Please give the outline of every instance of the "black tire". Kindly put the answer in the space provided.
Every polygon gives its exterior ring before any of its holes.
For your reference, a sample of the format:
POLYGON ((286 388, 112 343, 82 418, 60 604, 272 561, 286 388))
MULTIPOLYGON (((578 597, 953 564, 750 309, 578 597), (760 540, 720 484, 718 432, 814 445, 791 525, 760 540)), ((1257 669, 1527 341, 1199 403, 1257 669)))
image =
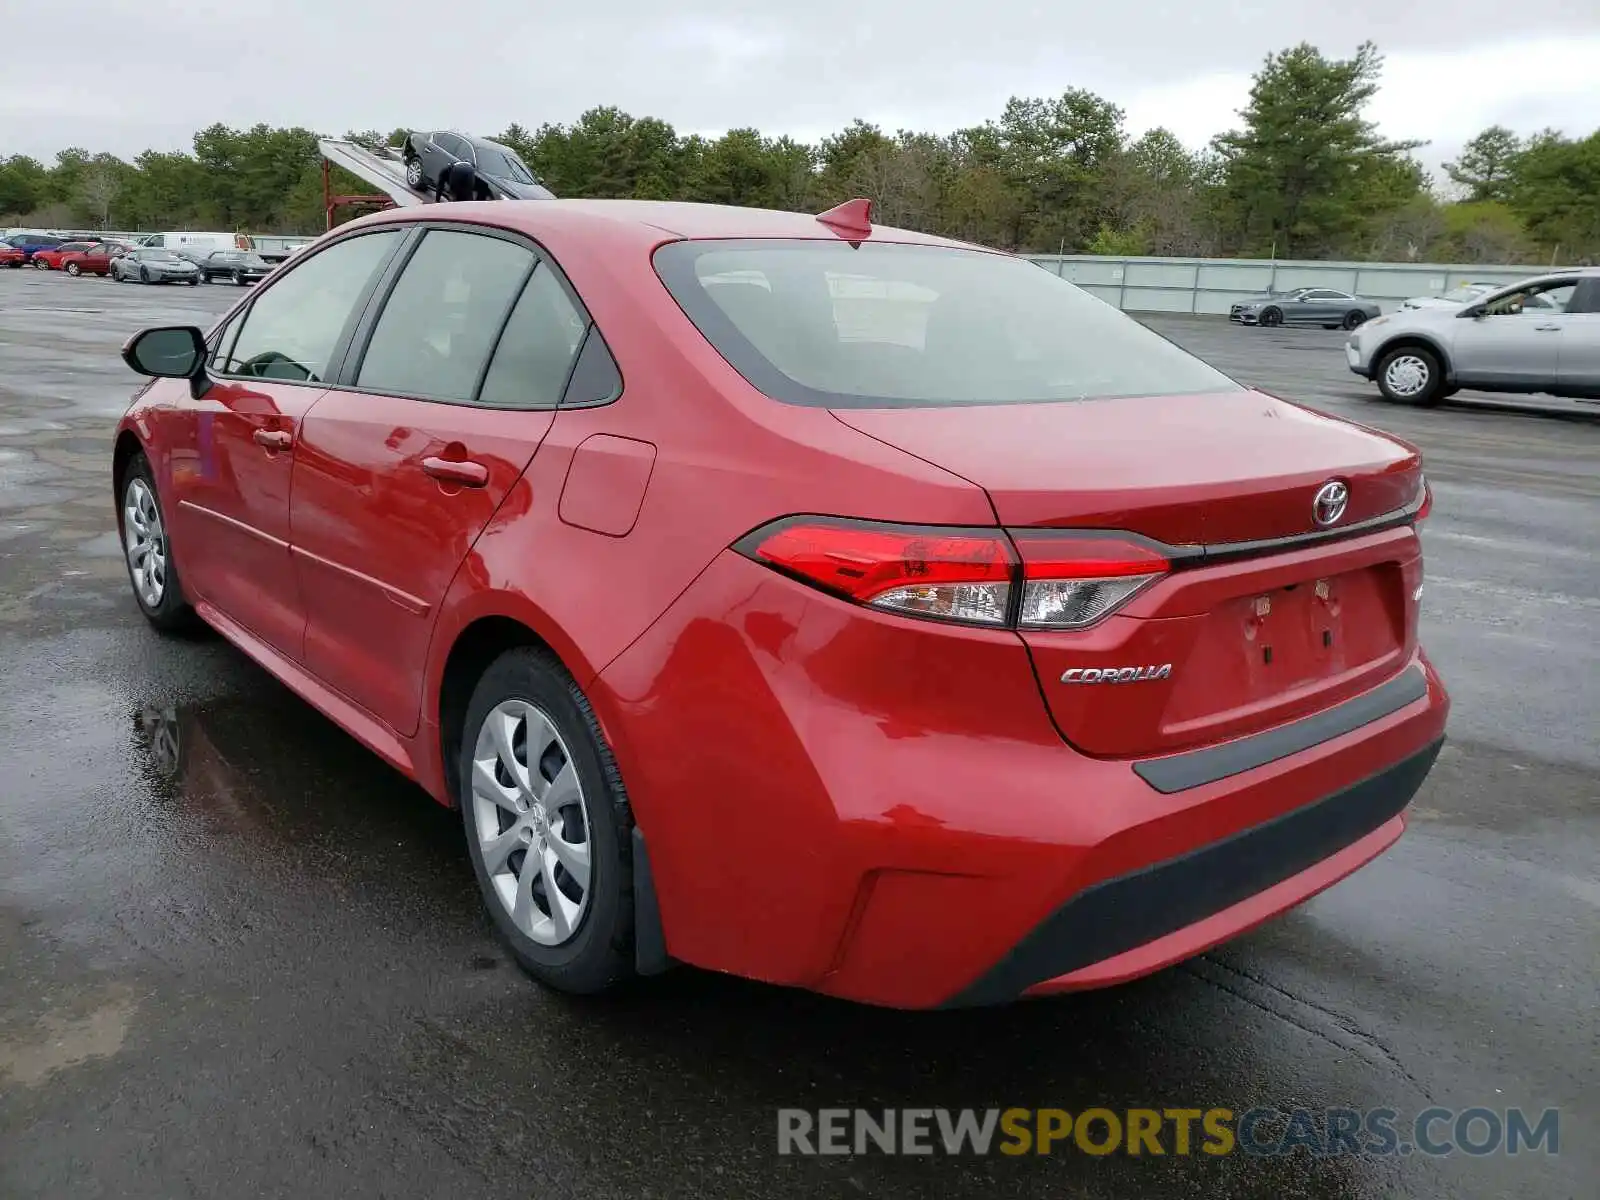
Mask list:
POLYGON ((1283 317, 1281 310, 1275 307, 1270 307, 1263 310, 1258 317, 1258 323, 1265 327, 1276 327, 1282 325, 1283 317))
POLYGON ((631 844, 633 821, 617 766, 587 698, 555 657, 543 649, 519 647, 504 652, 481 676, 469 704, 456 757, 463 829, 479 890, 499 937, 517 963, 534 978, 558 990, 578 994, 598 993, 634 975, 634 912, 631 844), (583 793, 591 857, 589 899, 573 933, 558 946, 540 944, 517 928, 491 883, 476 828, 472 785, 473 757, 480 729, 496 706, 508 700, 522 700, 542 710, 566 747, 583 793))
POLYGON ((145 618, 154 628, 164 633, 188 632, 197 625, 196 615, 186 599, 171 548, 166 519, 149 461, 139 452, 128 463, 118 484, 117 524, 119 539, 134 598, 145 618), (163 531, 162 541, 165 560, 164 581, 159 603, 152 606, 141 593, 127 552, 126 527, 130 490, 135 480, 142 481, 152 497, 163 531))
POLYGON ((187 282, 189 286, 197 286, 199 282, 198 276, 189 279, 187 282))
POLYGON ((1353 330, 1364 324, 1368 318, 1366 314, 1359 310, 1352 310, 1345 315, 1341 327, 1346 330, 1353 330))
POLYGON ((139 282, 146 285, 150 284, 151 280, 147 268, 141 266, 139 269, 139 282))
POLYGON ((245 281, 240 271, 235 270, 232 275, 232 282, 237 287, 241 287, 245 286, 245 281))
POLYGON ((1443 372, 1437 355, 1429 349, 1415 344, 1406 344, 1385 351, 1378 361, 1373 375, 1380 391, 1386 399, 1392 402, 1428 408, 1441 400, 1444 387, 1443 372), (1390 369, 1403 359, 1411 359, 1422 376, 1421 386, 1416 390, 1396 390, 1390 379, 1390 369))

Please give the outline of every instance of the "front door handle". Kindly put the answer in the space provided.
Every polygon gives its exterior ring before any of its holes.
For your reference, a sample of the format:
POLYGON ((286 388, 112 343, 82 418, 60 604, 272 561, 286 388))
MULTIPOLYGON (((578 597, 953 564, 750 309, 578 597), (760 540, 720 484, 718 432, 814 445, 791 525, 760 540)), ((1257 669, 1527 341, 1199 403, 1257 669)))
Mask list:
POLYGON ((263 447, 274 450, 287 450, 292 446, 293 436, 291 432, 282 430, 256 429, 253 434, 254 440, 263 447))
POLYGON ((489 475, 488 469, 482 464, 468 460, 453 460, 430 456, 422 460, 422 467, 425 473, 440 481, 470 487, 482 487, 486 485, 489 475))

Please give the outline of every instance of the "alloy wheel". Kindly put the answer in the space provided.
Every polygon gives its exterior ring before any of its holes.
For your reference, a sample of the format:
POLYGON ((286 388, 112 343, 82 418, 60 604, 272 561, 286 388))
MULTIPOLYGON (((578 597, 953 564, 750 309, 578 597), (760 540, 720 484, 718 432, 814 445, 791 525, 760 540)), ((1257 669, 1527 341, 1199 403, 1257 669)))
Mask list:
POLYGON ((159 608, 165 594, 167 579, 167 553, 165 532, 153 492, 145 480, 136 476, 129 483, 124 495, 123 516, 123 532, 126 554, 134 586, 139 598, 147 609, 159 608))
POLYGON ((475 740, 470 785, 473 835, 477 837, 490 887, 518 930, 537 944, 554 947, 566 943, 576 934, 590 904, 592 829, 585 795, 568 747, 548 714, 534 703, 509 698, 496 705, 485 717, 475 740))

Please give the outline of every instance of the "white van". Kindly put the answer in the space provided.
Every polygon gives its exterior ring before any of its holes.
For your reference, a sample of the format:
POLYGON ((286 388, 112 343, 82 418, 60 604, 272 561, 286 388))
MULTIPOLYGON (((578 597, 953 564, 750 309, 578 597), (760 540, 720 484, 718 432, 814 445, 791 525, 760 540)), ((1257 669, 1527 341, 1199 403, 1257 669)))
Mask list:
POLYGON ((152 234, 144 239, 141 246, 163 248, 196 261, 220 250, 251 250, 255 249, 253 241, 248 235, 213 232, 194 232, 181 231, 152 234))

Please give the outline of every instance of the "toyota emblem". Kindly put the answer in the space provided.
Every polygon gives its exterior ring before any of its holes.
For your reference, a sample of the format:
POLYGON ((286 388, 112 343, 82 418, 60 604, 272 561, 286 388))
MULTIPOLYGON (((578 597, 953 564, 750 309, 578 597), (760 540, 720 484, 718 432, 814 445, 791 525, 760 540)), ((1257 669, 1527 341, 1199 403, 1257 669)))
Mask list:
POLYGON ((1342 481, 1334 480, 1323 485, 1316 493, 1313 503, 1313 515, 1315 523, 1322 528, 1336 524, 1343 516, 1347 507, 1349 496, 1348 486, 1342 481))

